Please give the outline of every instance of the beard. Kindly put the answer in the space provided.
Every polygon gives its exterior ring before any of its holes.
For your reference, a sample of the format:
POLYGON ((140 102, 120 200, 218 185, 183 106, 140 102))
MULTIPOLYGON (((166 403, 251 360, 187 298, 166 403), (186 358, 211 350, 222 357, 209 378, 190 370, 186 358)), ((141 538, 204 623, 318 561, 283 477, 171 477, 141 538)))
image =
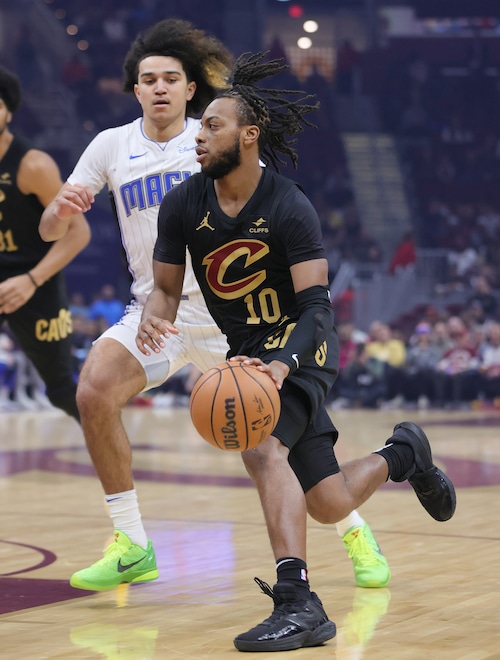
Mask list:
POLYGON ((239 136, 238 136, 231 147, 222 152, 216 157, 209 164, 202 166, 202 172, 203 174, 216 180, 224 177, 230 173, 240 165, 241 161, 241 153, 239 141, 239 136))

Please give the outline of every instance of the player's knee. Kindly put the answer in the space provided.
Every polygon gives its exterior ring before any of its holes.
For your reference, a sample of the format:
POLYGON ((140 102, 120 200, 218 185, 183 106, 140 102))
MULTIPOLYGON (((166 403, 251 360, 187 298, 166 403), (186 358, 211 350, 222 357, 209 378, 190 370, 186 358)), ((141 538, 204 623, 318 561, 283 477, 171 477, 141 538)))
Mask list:
POLYGON ((316 521, 322 524, 332 524, 336 522, 341 519, 341 516, 336 515, 331 509, 308 505, 307 508, 308 514, 316 521))
POLYGON ((104 395, 103 391, 96 387, 88 380, 80 378, 76 392, 76 401, 79 412, 82 417, 88 414, 95 414, 100 409, 109 405, 110 401, 110 397, 104 395))
POLYGON ((332 503, 326 502, 320 498, 314 498, 306 494, 306 501, 308 514, 316 521, 322 524, 331 524, 335 522, 334 518, 335 516, 334 509, 331 504, 332 503))
POLYGON ((276 469, 281 462, 286 463, 288 455, 288 449, 280 442, 272 436, 253 449, 242 452, 242 459, 249 475, 253 477, 271 468, 276 469))
POLYGON ((241 454, 244 465, 249 475, 253 477, 259 470, 263 468, 266 462, 266 454, 262 452, 260 446, 253 449, 246 451, 241 454))
POLYGON ((351 501, 342 497, 338 492, 332 492, 325 480, 324 480, 306 492, 306 501, 308 514, 315 520, 322 524, 333 524, 341 520, 345 517, 352 511, 354 507, 351 501))
POLYGON ((310 506, 308 505, 307 509, 310 516, 316 521, 322 524, 335 524, 347 516, 349 511, 345 509, 341 510, 335 507, 328 506, 322 507, 310 506))

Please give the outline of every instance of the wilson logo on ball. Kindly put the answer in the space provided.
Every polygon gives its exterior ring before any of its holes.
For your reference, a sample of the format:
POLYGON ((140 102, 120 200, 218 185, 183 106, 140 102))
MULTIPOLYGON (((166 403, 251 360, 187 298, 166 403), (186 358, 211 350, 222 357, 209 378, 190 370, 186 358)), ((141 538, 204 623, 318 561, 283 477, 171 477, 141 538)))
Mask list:
POLYGON ((221 433, 223 434, 224 442, 224 446, 226 450, 231 450, 235 451, 239 450, 240 446, 238 439, 237 425, 235 420, 236 414, 235 398, 225 399, 225 424, 221 429, 221 433))
POLYGON ((227 451, 244 451, 255 447, 266 439, 273 431, 280 415, 280 400, 278 391, 271 377, 255 367, 236 363, 224 362, 210 369, 202 375, 195 385, 190 398, 190 412, 195 428, 206 441, 214 446, 227 451))

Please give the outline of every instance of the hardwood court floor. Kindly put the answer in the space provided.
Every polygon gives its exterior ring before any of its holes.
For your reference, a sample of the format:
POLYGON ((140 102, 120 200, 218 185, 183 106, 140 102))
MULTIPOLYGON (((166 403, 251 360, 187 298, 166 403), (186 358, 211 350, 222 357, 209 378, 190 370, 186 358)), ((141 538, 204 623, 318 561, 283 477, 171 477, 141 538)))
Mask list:
MULTIPOLYGON (((254 575, 274 584, 274 564, 256 492, 252 489, 238 454, 227 454, 205 444, 193 431, 186 409, 129 408, 124 413, 134 450, 136 482, 145 524, 156 550, 161 577, 155 582, 96 594, 73 589, 67 584, 71 573, 98 559, 112 532, 104 507, 101 487, 93 473, 78 424, 58 412, 1 413, 0 478, 1 525, 0 540, 0 657, 6 660, 106 658, 112 660, 182 659, 191 660, 237 658, 232 639, 270 614, 273 604, 253 582, 254 575)), ((333 415, 341 434, 337 450, 340 462, 360 456, 382 445, 396 423, 408 417, 422 424, 431 439, 436 461, 448 472, 457 486, 458 506, 453 520, 437 524, 425 512, 407 484, 383 486, 360 510, 371 526, 390 563, 393 576, 388 588, 368 590, 355 587, 351 564, 334 528, 310 522, 308 562, 311 582, 338 628, 337 637, 322 647, 289 652, 258 654, 259 658, 374 660, 411 659, 490 660, 500 657, 500 411, 424 412, 339 411, 333 415)))

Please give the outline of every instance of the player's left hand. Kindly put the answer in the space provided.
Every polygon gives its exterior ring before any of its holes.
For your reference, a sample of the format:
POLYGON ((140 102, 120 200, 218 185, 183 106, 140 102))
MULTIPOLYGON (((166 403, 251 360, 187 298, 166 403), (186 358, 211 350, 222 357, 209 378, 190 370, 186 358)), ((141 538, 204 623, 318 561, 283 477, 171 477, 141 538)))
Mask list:
POLYGON ((16 276, 12 277, 0 283, 0 313, 9 314, 15 312, 20 308, 32 297, 35 292, 36 288, 31 280, 26 274, 16 276))
POLYGON ((179 332, 175 326, 169 322, 156 316, 149 316, 141 321, 138 330, 136 338, 136 344, 139 350, 147 356, 151 355, 150 350, 146 347, 150 347, 155 353, 159 353, 161 349, 165 348, 164 338, 168 338, 172 334, 178 334, 179 332))
POLYGON ((241 355, 230 357, 229 361, 234 362, 241 362, 250 366, 254 366, 270 376, 276 385, 277 389, 280 390, 285 379, 288 375, 290 370, 286 364, 277 360, 273 360, 268 364, 264 363, 260 358, 241 355))

